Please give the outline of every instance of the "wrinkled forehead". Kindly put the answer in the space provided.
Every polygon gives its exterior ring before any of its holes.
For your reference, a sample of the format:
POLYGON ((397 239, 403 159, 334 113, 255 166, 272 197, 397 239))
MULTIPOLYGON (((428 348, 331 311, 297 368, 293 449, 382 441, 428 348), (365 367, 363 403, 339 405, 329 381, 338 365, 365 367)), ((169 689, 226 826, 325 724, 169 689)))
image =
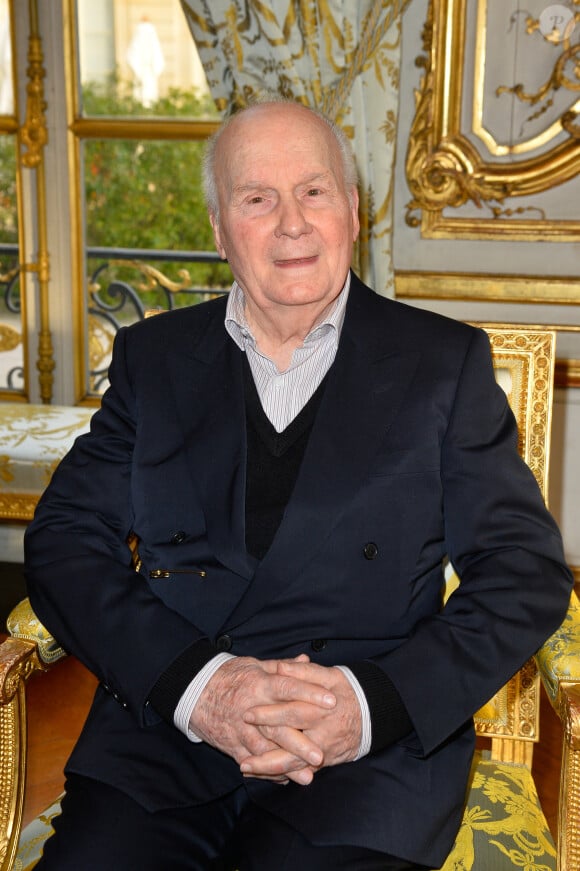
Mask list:
POLYGON ((275 103, 255 106, 243 111, 229 122, 218 141, 215 154, 218 182, 229 189, 247 172, 254 174, 266 171, 274 165, 279 172, 286 167, 286 158, 302 164, 305 173, 330 171, 339 178, 341 174, 341 162, 339 148, 334 136, 324 121, 307 109, 297 104, 282 104, 275 103))

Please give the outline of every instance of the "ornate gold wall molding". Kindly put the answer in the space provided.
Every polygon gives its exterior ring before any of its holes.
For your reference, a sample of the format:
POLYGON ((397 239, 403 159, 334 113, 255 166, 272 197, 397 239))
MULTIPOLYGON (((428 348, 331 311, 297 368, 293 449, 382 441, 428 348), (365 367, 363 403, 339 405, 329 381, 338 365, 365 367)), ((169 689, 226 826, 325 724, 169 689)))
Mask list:
POLYGON ((580 388, 580 359, 556 359, 554 382, 556 387, 571 388, 580 388))
POLYGON ((441 272, 398 270, 395 279, 396 296, 402 298, 437 299, 472 301, 484 301, 542 304, 577 304, 580 299, 580 277, 556 277, 532 275, 485 274, 461 272, 445 273, 441 272))
MULTIPOLYGON (((580 281, 530 276, 481 275, 469 273, 440 273, 399 271, 395 276, 396 297, 402 299, 459 301, 466 302, 478 301, 495 302, 574 304, 580 299, 580 281)), ((529 326, 552 330, 557 333, 573 333, 578 335, 579 358, 561 358, 556 361, 554 379, 555 386, 561 388, 580 388, 580 325, 570 324, 543 324, 529 326)))
MULTIPOLYGON (((580 216, 548 217, 549 207, 541 195, 574 179, 580 171, 579 74, 580 46, 568 39, 557 48, 558 58, 547 71, 544 83, 536 88, 517 82, 494 86, 495 63, 507 53, 500 40, 506 38, 501 29, 492 28, 502 14, 508 24, 511 4, 497 0, 430 0, 423 36, 424 55, 416 61, 424 70, 416 99, 416 111, 411 130, 406 161, 407 178, 412 197, 407 206, 407 224, 421 227, 422 236, 433 238, 451 238, 579 241, 580 235, 580 216), (501 118, 502 106, 513 115, 515 102, 526 108, 517 131, 501 118), (494 40, 495 58, 487 57, 489 32, 494 40), (533 197, 523 205, 516 198, 533 197)), ((538 19, 529 14, 525 33, 519 32, 519 46, 534 62, 545 38, 539 33, 538 19)), ((540 9, 539 0, 530 0, 530 7, 540 9)), ((515 21, 521 32, 526 22, 515 21)), ((546 55, 545 64, 552 63, 546 55)))

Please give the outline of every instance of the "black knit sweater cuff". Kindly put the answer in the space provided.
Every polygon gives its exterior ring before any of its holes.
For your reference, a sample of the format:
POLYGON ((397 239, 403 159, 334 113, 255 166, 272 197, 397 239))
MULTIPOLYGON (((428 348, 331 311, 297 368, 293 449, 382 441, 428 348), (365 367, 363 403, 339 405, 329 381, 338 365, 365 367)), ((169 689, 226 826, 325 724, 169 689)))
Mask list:
POLYGON ((353 664, 349 663, 349 667, 361 686, 366 698, 370 711, 372 734, 370 753, 376 752, 389 746, 409 733, 412 729, 413 725, 405 706, 397 690, 385 672, 373 662, 365 660, 353 664))
POLYGON ((163 719, 172 724, 175 710, 180 699, 189 684, 200 670, 219 652, 214 644, 205 639, 196 642, 180 654, 160 677, 153 687, 149 696, 149 701, 163 719))

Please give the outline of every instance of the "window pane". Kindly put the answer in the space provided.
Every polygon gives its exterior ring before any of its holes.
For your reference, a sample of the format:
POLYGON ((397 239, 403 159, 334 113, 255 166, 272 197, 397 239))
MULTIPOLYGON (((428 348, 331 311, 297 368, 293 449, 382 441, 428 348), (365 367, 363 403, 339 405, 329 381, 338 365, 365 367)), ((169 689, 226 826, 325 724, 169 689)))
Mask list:
POLYGON ((8 0, 0 0, 0 115, 12 115, 14 112, 14 103, 12 73, 12 52, 9 9, 9 5, 8 0))
POLYGON ((157 116, 178 115, 188 117, 217 117, 216 109, 209 95, 205 75, 179 0, 98 0, 77 0, 82 110, 85 116, 153 115, 157 116), (201 99, 193 101, 193 95, 201 99))
POLYGON ((201 186, 200 169, 203 143, 147 140, 88 140, 83 143, 84 167, 87 287, 89 334, 89 393, 100 393, 106 386, 105 376, 114 335, 119 326, 144 318, 145 310, 158 307, 165 309, 194 304, 230 287, 231 281, 230 267, 220 262, 214 250, 213 236, 206 211, 201 186))
POLYGON ((19 273, 19 253, 16 190, 16 141, 13 135, 0 135, 0 391, 22 392, 24 387, 23 368, 23 353, 20 296, 19 273))

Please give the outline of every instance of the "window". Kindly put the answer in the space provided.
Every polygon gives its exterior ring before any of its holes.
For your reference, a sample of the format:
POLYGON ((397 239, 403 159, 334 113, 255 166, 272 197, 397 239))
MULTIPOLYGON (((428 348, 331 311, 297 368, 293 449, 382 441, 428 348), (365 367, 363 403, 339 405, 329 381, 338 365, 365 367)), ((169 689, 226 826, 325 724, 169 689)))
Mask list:
POLYGON ((65 404, 97 404, 107 384, 107 370, 114 336, 119 327, 144 317, 149 308, 186 306, 228 289, 232 276, 216 254, 201 190, 201 158, 205 139, 216 129, 218 117, 188 25, 178 0, 0 0, 0 397, 65 404))
POLYGON ((0 0, 0 396, 6 398, 25 394, 24 360, 24 348, 25 338, 22 317, 20 285, 20 257, 18 203, 18 125, 15 112, 13 68, 13 32, 9 0, 0 0))
POLYGON ((77 300, 79 333, 83 340, 80 394, 85 401, 98 396, 107 386, 106 374, 115 332, 122 326, 144 317, 148 309, 186 306, 225 290, 232 280, 228 269, 217 257, 203 199, 200 174, 204 139, 216 128, 218 116, 206 84, 205 76, 178 0, 105 0, 97 5, 91 0, 76 0, 70 49, 74 61, 70 78, 76 200, 80 205, 76 219, 78 223, 77 286, 82 288, 82 299, 77 300))

